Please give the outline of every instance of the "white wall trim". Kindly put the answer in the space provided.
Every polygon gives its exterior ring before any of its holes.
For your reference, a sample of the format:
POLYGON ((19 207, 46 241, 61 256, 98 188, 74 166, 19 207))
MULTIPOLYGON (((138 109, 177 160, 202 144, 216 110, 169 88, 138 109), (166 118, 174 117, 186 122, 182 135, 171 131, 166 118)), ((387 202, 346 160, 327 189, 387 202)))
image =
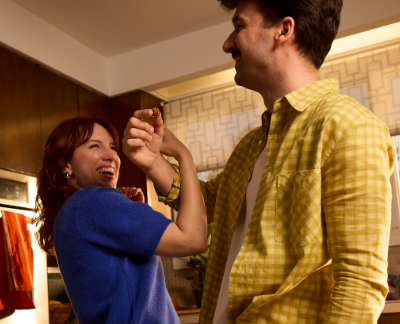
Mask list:
POLYGON ((8 0, 0 0, 0 41, 9 47, 23 53, 37 61, 70 77, 106 95, 110 95, 108 81, 107 63, 104 57, 49 24, 18 5, 8 0))

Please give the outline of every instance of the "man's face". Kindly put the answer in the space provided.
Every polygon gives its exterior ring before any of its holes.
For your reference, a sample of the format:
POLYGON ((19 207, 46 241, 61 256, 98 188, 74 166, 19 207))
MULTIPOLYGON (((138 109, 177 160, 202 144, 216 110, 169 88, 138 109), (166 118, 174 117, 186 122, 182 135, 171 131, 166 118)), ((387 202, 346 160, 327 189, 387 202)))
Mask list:
POLYGON ((231 53, 236 63, 235 67, 236 71, 235 81, 239 85, 259 92, 264 87, 268 86, 270 82, 275 82, 277 78, 275 59, 275 53, 273 48, 274 40, 277 29, 273 27, 268 28, 258 0, 240 0, 233 18, 232 19, 234 30, 228 37, 223 46, 223 50, 227 53, 231 53))

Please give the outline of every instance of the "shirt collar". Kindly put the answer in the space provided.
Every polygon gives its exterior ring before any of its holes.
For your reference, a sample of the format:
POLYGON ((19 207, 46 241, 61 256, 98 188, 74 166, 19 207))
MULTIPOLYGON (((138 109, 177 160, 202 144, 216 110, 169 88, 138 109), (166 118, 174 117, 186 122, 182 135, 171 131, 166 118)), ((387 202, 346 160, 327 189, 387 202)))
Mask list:
POLYGON ((264 133, 268 133, 269 128, 270 124, 271 116, 272 114, 268 111, 270 110, 265 110, 263 114, 262 115, 262 128, 264 132, 264 133))
POLYGON ((304 111, 306 109, 316 100, 322 96, 332 92, 337 94, 339 89, 338 79, 322 79, 290 93, 279 99, 276 103, 280 102, 284 97, 288 101, 293 108, 300 112, 304 111))

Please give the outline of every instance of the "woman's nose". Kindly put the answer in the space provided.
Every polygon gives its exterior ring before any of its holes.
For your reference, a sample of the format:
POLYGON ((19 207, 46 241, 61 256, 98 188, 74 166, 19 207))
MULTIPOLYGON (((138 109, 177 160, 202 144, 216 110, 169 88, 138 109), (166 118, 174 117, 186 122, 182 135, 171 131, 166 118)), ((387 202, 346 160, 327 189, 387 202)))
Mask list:
POLYGON ((117 159, 118 159, 118 155, 116 151, 110 148, 106 149, 106 150, 104 154, 103 159, 107 160, 114 161, 117 159))

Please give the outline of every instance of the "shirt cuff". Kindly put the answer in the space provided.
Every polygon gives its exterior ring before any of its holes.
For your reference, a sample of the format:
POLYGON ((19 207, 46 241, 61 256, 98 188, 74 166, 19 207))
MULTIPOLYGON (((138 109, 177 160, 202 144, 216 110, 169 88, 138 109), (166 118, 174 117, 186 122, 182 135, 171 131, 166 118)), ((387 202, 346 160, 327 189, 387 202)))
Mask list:
POLYGON ((170 191, 166 197, 164 196, 155 188, 155 190, 158 196, 158 201, 163 203, 175 209, 179 206, 180 186, 181 177, 180 176, 180 171, 179 166, 171 163, 171 165, 174 169, 174 174, 172 187, 170 191))

